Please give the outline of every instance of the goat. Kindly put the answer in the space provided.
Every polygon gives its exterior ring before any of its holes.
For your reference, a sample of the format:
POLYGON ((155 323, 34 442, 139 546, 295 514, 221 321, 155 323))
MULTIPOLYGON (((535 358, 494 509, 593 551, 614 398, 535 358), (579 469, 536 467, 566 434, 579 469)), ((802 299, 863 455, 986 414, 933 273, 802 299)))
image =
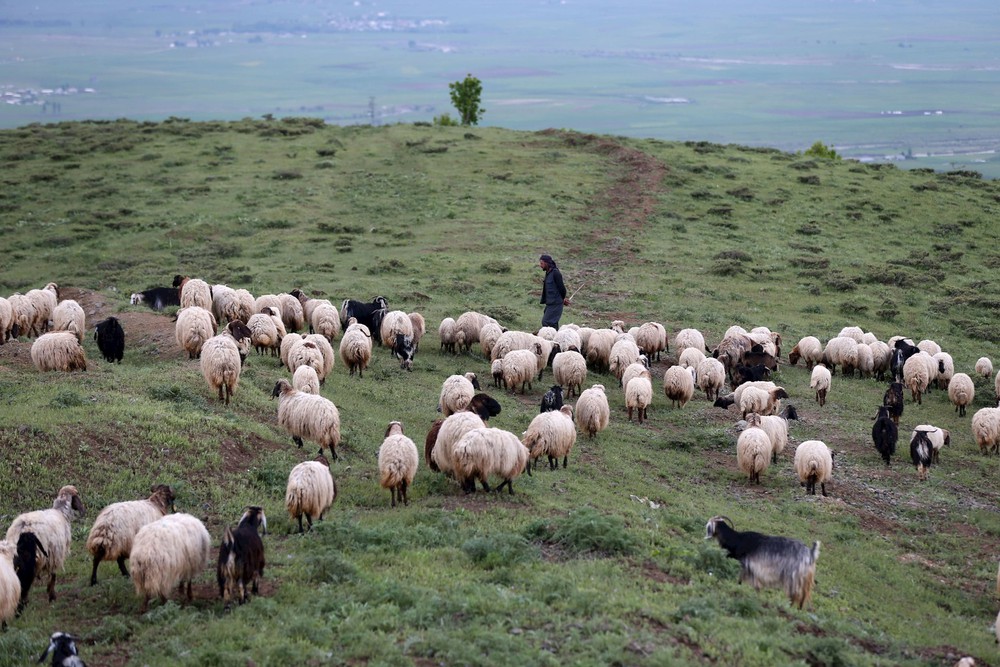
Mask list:
MULTIPOLYGON (((388 300, 382 296, 376 296, 371 302, 367 303, 351 299, 345 299, 342 303, 340 315, 342 327, 346 331, 350 317, 355 318, 359 324, 363 324, 372 332, 380 333, 382 319, 388 311, 388 300)), ((376 335, 372 337, 375 342, 381 345, 380 335, 376 335)))
POLYGON ((154 287, 141 292, 132 293, 130 297, 130 305, 145 304, 157 311, 163 310, 166 306, 179 306, 180 302, 179 289, 175 287, 154 287))
POLYGON ((54 632, 50 638, 50 643, 36 663, 41 663, 51 652, 52 660, 51 664, 55 667, 86 667, 85 663, 79 656, 75 643, 77 637, 61 632, 54 632))
POLYGON ((543 396, 540 406, 540 413, 550 411, 559 410, 563 404, 563 400, 562 387, 558 385, 553 385, 543 396))
POLYGON ((882 457, 888 467, 890 464, 890 457, 895 453, 898 436, 898 429, 890 415, 889 407, 881 406, 878 410, 872 430, 872 437, 874 445, 876 449, 882 457))
POLYGON ((732 377, 731 388, 734 389, 745 382, 756 381, 764 381, 770 378, 771 369, 762 363, 752 365, 737 364, 733 370, 732 377))
POLYGON ((258 506, 251 506, 246 509, 235 531, 226 526, 219 552, 217 568, 217 577, 220 594, 224 601, 224 609, 230 609, 234 596, 239 604, 244 604, 249 598, 247 586, 254 595, 258 593, 259 581, 265 567, 264 548, 258 529, 259 525, 262 534, 266 534, 266 517, 262 508, 258 506))
POLYGON ((125 333, 117 318, 112 316, 96 324, 94 338, 101 353, 107 362, 112 363, 116 362, 121 363, 124 354, 125 344, 125 333))
POLYGON ((903 368, 907 359, 921 351, 919 348, 902 339, 896 341, 895 346, 892 352, 890 364, 890 369, 895 382, 902 382, 903 376, 903 368))
POLYGON ((911 461, 916 467, 919 479, 924 482, 927 478, 927 474, 933 458, 934 449, 927 431, 916 429, 913 432, 910 443, 910 449, 911 461))
POLYGON ((766 535, 755 532, 738 532, 726 516, 715 516, 706 523, 706 539, 715 538, 730 558, 738 560, 741 566, 740 583, 749 582, 758 591, 763 587, 783 587, 792 604, 801 608, 809 600, 814 582, 816 562, 820 551, 820 541, 815 541, 810 549, 800 541, 790 538, 766 535))
POLYGON ((400 367, 408 371, 412 371, 413 359, 415 355, 415 345, 413 336, 408 336, 401 333, 397 333, 392 348, 392 352, 393 356, 400 360, 400 367))
POLYGON ((904 403, 903 386, 901 382, 894 382, 889 385, 883 397, 883 406, 888 407, 888 413, 894 424, 898 425, 899 421, 904 409, 904 403))

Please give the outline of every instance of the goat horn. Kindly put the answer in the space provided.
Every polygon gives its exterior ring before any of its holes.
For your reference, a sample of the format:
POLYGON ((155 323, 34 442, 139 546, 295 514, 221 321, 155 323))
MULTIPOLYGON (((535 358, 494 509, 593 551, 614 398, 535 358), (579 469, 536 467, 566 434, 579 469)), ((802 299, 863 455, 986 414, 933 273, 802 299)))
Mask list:
POLYGON ((716 520, 721 520, 729 524, 731 528, 735 530, 735 526, 733 521, 727 517, 723 515, 719 515, 713 518, 713 520, 718 519, 716 520))

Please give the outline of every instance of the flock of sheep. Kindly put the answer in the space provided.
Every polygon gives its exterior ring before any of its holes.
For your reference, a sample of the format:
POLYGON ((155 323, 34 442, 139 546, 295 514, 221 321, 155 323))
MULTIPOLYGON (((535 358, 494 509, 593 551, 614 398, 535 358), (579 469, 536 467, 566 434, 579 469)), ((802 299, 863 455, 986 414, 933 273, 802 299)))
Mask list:
MULTIPOLYGON (((572 325, 529 332, 507 330, 495 318, 469 311, 456 318, 444 317, 438 328, 441 354, 467 352, 476 347, 489 361, 494 387, 525 395, 550 367, 554 383, 541 400, 541 409, 520 436, 488 425, 501 407, 480 388, 476 372, 445 378, 439 398, 440 415, 425 439, 424 460, 431 470, 451 476, 466 493, 489 489, 491 477, 513 494, 513 481, 544 456, 552 470, 566 464, 579 433, 592 438, 609 426, 611 415, 606 386, 598 382, 585 389, 589 374, 610 374, 620 386, 629 420, 647 421, 654 396, 651 366, 670 350, 666 327, 653 321, 628 329, 620 320, 603 329, 572 325), (576 396, 573 407, 562 401, 576 396)), ((291 376, 274 384, 278 423, 301 448, 305 439, 319 445, 319 455, 292 468, 288 478, 285 506, 301 532, 328 511, 339 492, 323 450, 336 459, 342 425, 337 407, 319 391, 335 365, 334 342, 340 337, 339 355, 350 375, 361 375, 371 361, 373 342, 389 349, 410 370, 425 327, 421 314, 390 310, 383 296, 369 303, 345 300, 339 309, 327 300, 309 298, 302 292, 254 297, 249 292, 177 275, 175 337, 180 348, 198 362, 209 389, 228 406, 251 348, 279 358, 291 376)), ((781 404, 790 395, 769 378, 780 369, 781 335, 764 328, 731 327, 713 351, 697 329, 681 329, 673 339, 675 360, 666 362, 661 389, 673 407, 682 408, 700 391, 719 408, 737 407, 739 414, 736 465, 755 484, 788 444, 788 420, 798 419, 794 406, 781 404)), ((191 581, 204 567, 212 541, 201 521, 187 514, 172 514, 173 493, 160 484, 148 499, 111 504, 97 517, 86 546, 94 558, 91 584, 95 584, 98 563, 113 559, 126 577, 125 559, 132 560, 131 577, 144 609, 153 595, 164 599, 179 582, 191 596, 191 581)), ((931 341, 912 342, 899 336, 884 343, 856 327, 847 327, 824 345, 812 335, 802 338, 787 356, 791 366, 802 360, 811 371, 810 386, 820 407, 827 403, 837 365, 843 375, 895 380, 918 402, 934 386, 944 389, 962 417, 976 394, 970 375, 955 371, 952 357, 931 341)), ((49 599, 54 597, 55 577, 69 550, 69 521, 84 509, 76 488, 65 486, 51 509, 19 515, 0 544, 0 620, 9 621, 23 606, 32 578, 48 576, 49 599)), ((19 336, 36 336, 30 355, 38 370, 86 370, 82 344, 86 317, 76 301, 58 299, 58 287, 51 283, 44 288, 0 300, 0 342, 19 336)), ((801 606, 808 599, 820 544, 809 549, 796 540, 736 532, 725 517, 715 517, 705 531, 743 565, 742 581, 784 587, 793 603, 801 606)), ((220 592, 227 605, 255 592, 265 565, 257 527, 267 528, 261 507, 248 508, 236 529, 225 528, 217 570, 220 592)), ((391 505, 406 504, 419 462, 418 448, 397 420, 388 425, 378 456, 379 484, 390 492, 391 505)), ((825 492, 833 471, 833 453, 824 442, 808 439, 797 446, 792 464, 807 493, 825 492)), ((910 450, 922 478, 951 434, 930 424, 916 426, 910 450)), ((1000 408, 983 408, 972 417, 972 431, 983 452, 1000 450, 1000 408)), ((97 325, 97 344, 108 361, 122 361, 124 332, 107 329, 113 317, 97 325)), ((173 304, 171 288, 156 288, 154 297, 146 293, 133 294, 132 303, 173 304)), ((890 385, 883 410, 902 412, 902 402, 889 399, 902 391, 890 385)), ((991 377, 991 362, 982 357, 973 372, 991 377)), ((873 431, 874 444, 888 464, 891 453, 873 431)), ((1000 395, 1000 373, 994 384, 1000 395)))

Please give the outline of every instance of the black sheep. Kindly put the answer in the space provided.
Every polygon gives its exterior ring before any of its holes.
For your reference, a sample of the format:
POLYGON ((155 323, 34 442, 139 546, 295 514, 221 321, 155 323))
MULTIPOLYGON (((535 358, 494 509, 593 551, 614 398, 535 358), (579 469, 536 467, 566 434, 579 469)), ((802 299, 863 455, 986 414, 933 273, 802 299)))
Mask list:
POLYGON ((248 587, 253 594, 257 594, 259 589, 259 580, 263 573, 265 565, 264 548, 258 529, 260 526, 262 534, 266 534, 266 519, 263 509, 258 506, 250 506, 244 513, 235 531, 226 527, 219 553, 217 568, 217 577, 220 594, 224 601, 226 610, 230 607, 234 596, 239 604, 247 602, 249 598, 248 587))
POLYGON ((125 344, 125 333, 117 318, 112 316, 96 324, 94 338, 103 357, 110 363, 121 363, 124 354, 125 344))
POLYGON ((885 406, 880 406, 872 430, 872 438, 876 449, 882 457, 888 467, 890 464, 890 457, 895 453, 898 436, 898 428, 891 418, 889 413, 889 409, 885 406))

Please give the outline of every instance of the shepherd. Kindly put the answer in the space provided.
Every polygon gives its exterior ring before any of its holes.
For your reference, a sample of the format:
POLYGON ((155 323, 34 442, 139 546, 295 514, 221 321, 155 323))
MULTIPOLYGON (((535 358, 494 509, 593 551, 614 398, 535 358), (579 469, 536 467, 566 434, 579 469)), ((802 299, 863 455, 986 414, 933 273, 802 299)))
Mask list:
POLYGON ((570 305, 571 301, 568 297, 561 273, 552 257, 547 254, 542 254, 539 259, 539 265, 545 272, 540 303, 545 305, 542 320, 542 326, 558 329, 560 320, 564 306, 570 305))

